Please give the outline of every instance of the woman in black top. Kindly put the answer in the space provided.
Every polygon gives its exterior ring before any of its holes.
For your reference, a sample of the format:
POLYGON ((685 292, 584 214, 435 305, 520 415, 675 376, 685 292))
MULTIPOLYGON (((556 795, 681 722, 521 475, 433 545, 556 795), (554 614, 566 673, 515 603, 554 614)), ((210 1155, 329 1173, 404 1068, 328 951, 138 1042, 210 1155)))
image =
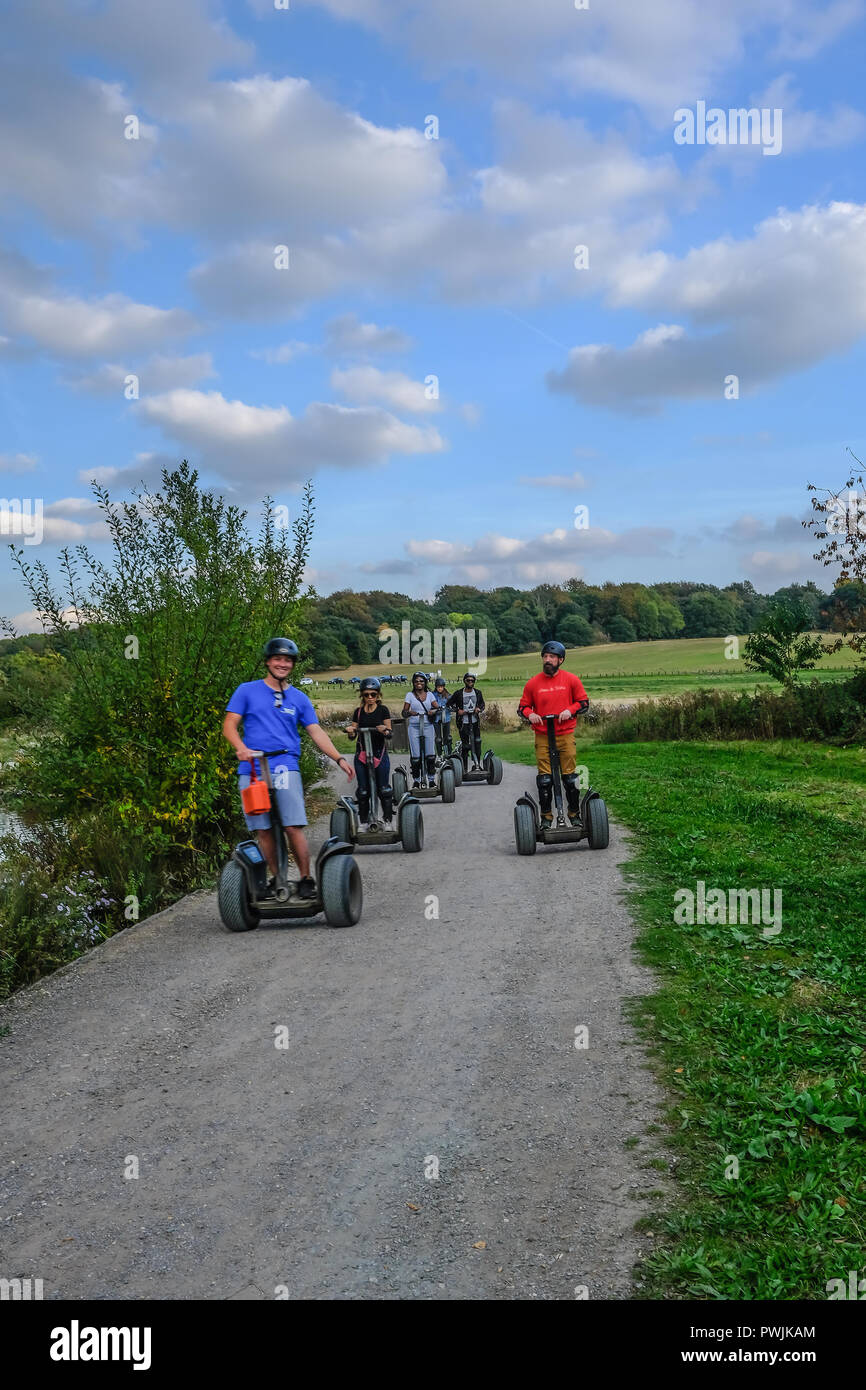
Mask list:
MULTIPOLYGON (((376 677, 366 677, 360 682, 361 705, 355 709, 346 731, 349 737, 354 737, 360 727, 373 730, 371 739, 376 783, 385 823, 391 823, 393 816, 393 796, 390 784, 390 765, 386 742, 391 735, 391 717, 389 708, 381 703, 381 683, 376 677)), ((358 808, 362 829, 367 827, 370 809, 370 774, 364 750, 360 748, 353 757, 357 781, 358 808)))

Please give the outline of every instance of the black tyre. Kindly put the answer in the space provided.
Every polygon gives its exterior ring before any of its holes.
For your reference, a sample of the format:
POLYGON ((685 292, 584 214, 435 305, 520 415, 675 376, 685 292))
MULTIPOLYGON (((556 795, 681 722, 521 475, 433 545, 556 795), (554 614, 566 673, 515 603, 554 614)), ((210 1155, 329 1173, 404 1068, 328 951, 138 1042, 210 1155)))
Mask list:
POLYGON ((454 755, 451 760, 451 765, 453 769, 455 778, 455 784, 458 788, 463 782, 463 772, 464 772, 462 760, 459 755, 454 755))
POLYGON ((606 848, 609 843, 609 825, 607 809, 604 801, 600 798, 594 798, 586 804, 586 822, 587 836, 591 850, 598 850, 606 848))
POLYGON ((330 835, 338 838, 349 843, 353 843, 352 830, 352 819, 346 807, 338 806, 332 812, 330 818, 330 835))
POLYGON ((230 860, 224 867, 221 873, 218 888, 218 906, 222 922, 229 931, 242 932, 253 930, 259 923, 259 915, 250 904, 249 900, 246 877, 243 870, 235 860, 230 860))
POLYGON ((424 841, 423 820, 420 803, 414 802, 406 806, 401 814, 400 822, 402 847, 405 852, 413 853, 422 851, 424 841))
POLYGON ((514 823, 516 847, 519 855, 530 855, 536 853, 536 831, 535 820, 531 807, 521 802, 514 808, 514 823))
POLYGON ((456 781, 453 769, 449 765, 442 768, 440 776, 440 790, 443 803, 453 803, 456 798, 456 781))
POLYGON ((396 768, 392 777, 392 788, 395 803, 398 803, 406 793, 408 789, 408 779, 404 768, 396 768))
POLYGON ((327 922, 334 927, 345 927, 355 925, 361 916, 363 895, 360 871, 352 854, 333 854, 325 860, 321 868, 318 886, 327 922))
POLYGON ((500 785, 503 775, 503 767, 501 759, 497 755, 492 755, 489 765, 488 772, 488 783, 492 785, 500 785))

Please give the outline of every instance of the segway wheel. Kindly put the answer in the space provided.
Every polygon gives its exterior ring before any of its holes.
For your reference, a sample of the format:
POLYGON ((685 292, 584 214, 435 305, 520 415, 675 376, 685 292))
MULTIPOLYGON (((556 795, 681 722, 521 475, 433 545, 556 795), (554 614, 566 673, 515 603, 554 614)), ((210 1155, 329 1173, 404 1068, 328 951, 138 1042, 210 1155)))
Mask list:
POLYGON ((454 774, 455 786, 460 787, 463 781, 463 768, 462 759, 458 756, 453 756, 446 765, 451 767, 454 774))
POLYGON ((338 806, 331 812, 330 821, 330 835, 352 844, 352 826, 351 817, 345 807, 338 806))
POLYGON ((609 823, 607 810, 604 800, 595 797, 588 802, 586 809, 587 827, 587 836, 591 850, 605 849, 609 843, 609 823))
POLYGON ((423 822, 421 806, 415 801, 406 806, 401 814, 401 839, 403 851, 411 853, 420 852, 423 848, 424 839, 423 822))
POLYGON ((392 783, 393 794, 395 803, 398 803, 406 793, 408 789, 408 779, 404 769, 398 768, 393 772, 392 783))
POLYGON ((362 885, 360 871, 354 858, 346 853, 330 855, 321 866, 318 886, 326 919, 331 927, 345 927, 355 925, 361 916, 362 904, 362 885))
POLYGON ((492 785, 500 785, 503 775, 503 767, 501 759, 497 756, 493 755, 490 760, 488 772, 488 783, 492 785))
POLYGON ((448 766, 444 766, 441 771, 440 778, 440 790, 443 803, 451 803, 455 801, 456 797, 456 779, 452 768, 448 766))
POLYGON ((519 855, 530 855, 536 853, 536 831, 535 820, 530 806, 520 803, 514 808, 514 824, 516 847, 519 855))
POLYGON ((230 860, 224 867, 221 873, 218 888, 218 906, 222 922, 227 929, 234 932, 250 931, 259 925, 259 914, 250 905, 245 874, 241 868, 234 860, 230 860))

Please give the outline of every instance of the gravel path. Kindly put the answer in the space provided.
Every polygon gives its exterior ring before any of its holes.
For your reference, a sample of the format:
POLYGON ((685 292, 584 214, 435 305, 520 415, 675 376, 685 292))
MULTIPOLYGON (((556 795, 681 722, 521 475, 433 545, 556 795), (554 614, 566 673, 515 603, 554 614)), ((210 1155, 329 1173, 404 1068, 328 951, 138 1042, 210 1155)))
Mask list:
POLYGON ((634 930, 620 898, 625 842, 615 826, 606 852, 581 846, 541 850, 528 860, 514 852, 511 809, 531 770, 507 765, 502 786, 465 785, 453 805, 425 805, 426 849, 416 856, 391 848, 359 852, 366 901, 357 927, 338 931, 316 921, 232 935, 218 921, 215 894, 196 894, 120 935, 0 1008, 4 1130, 0 1144, 0 1275, 42 1277, 46 1298, 219 1299, 283 1297, 316 1299, 572 1299, 579 1285, 594 1299, 631 1297, 631 1270, 641 1243, 632 1223, 653 1206, 644 1196, 660 1185, 645 1127, 658 1118, 659 1093, 622 1012, 622 1000, 653 987, 629 951, 634 930), (588 1027, 588 1047, 575 1049, 575 1028, 588 1027))

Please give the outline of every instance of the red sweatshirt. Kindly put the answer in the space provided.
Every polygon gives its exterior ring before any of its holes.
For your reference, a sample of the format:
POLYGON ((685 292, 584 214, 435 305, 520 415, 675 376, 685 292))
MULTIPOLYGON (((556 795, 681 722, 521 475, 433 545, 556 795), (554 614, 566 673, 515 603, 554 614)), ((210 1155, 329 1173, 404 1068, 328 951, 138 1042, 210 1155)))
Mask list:
MULTIPOLYGON (((544 718, 548 715, 559 715, 566 707, 574 714, 579 703, 588 699, 584 686, 577 676, 560 668, 554 675, 548 676, 542 671, 526 683, 518 708, 525 712, 532 711, 544 718)), ((556 734, 573 730, 576 726, 576 716, 566 721, 556 723, 556 734)), ((546 726, 541 729, 536 724, 535 733, 546 732, 546 726)))

